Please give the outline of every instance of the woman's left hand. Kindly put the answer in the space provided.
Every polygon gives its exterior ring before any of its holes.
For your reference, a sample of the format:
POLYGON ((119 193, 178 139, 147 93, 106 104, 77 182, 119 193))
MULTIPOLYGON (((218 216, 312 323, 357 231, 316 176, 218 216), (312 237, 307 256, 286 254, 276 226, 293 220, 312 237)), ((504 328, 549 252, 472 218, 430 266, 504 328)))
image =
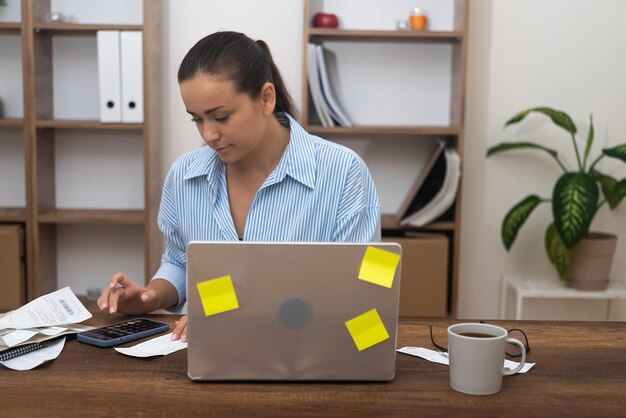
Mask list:
POLYGON ((186 314, 180 318, 180 320, 175 322, 175 327, 173 331, 172 337, 172 341, 180 339, 181 342, 188 342, 187 329, 187 322, 188 318, 186 314))

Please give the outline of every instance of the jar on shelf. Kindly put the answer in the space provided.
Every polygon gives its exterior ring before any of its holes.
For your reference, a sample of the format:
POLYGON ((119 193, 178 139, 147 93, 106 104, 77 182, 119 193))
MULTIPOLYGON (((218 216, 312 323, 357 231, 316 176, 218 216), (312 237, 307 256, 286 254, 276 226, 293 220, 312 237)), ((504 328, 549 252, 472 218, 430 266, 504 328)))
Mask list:
POLYGON ((397 21, 396 22, 396 30, 403 31, 408 30, 410 29, 409 24, 410 23, 406 20, 399 20, 397 21))
POLYGON ((427 26, 427 18, 423 11, 419 8, 414 8, 411 15, 409 17, 410 28, 413 30, 425 30, 427 26))

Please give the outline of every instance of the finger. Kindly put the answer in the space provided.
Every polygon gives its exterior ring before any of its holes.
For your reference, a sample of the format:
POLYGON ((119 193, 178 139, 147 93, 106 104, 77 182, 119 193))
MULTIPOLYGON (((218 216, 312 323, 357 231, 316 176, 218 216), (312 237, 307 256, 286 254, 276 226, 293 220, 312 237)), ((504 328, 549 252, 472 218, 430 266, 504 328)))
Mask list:
POLYGON ((173 331, 171 339, 174 340, 178 340, 182 336, 184 331, 185 337, 186 338, 187 319, 187 315, 181 317, 179 321, 177 323, 173 331))
POLYGON ((109 290, 108 288, 103 291, 101 295, 96 302, 101 311, 108 307, 109 302, 110 288, 109 290))
POLYGON ((181 338, 181 342, 187 343, 188 341, 187 327, 185 323, 185 326, 183 332, 182 330, 181 338))
POLYGON ((109 306, 109 311, 111 314, 116 312, 118 308, 118 303, 120 298, 124 295, 125 291, 124 287, 119 287, 121 288, 110 289, 109 306))
POLYGON ((111 277, 109 285, 109 288, 115 288, 118 282, 121 281, 124 275, 123 273, 119 272, 117 273, 116 273, 111 277))
POLYGON ((112 288, 116 288, 118 284, 123 287, 126 287, 134 285, 136 283, 123 273, 120 272, 113 275, 110 281, 109 287, 112 288))

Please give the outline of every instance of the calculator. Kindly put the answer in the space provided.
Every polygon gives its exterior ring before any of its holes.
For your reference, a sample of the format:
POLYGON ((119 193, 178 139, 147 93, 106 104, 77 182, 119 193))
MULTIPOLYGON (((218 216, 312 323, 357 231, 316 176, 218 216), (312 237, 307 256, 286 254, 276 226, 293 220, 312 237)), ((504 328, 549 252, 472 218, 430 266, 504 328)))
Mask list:
POLYGON ((104 326, 90 330, 81 332, 77 334, 78 341, 100 347, 110 347, 139 339, 169 330, 169 324, 145 318, 137 318, 104 326))

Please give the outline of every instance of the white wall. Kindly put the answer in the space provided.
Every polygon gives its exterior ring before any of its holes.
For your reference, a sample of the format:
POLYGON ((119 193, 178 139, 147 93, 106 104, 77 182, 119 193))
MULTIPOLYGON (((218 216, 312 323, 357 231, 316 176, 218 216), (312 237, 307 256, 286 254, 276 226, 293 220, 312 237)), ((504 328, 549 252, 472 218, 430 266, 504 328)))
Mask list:
MULTIPOLYGON (((508 255, 500 243, 500 222, 510 206, 532 192, 548 197, 559 169, 549 158, 530 152, 506 154, 487 160, 485 154, 487 148, 503 140, 533 140, 557 149, 566 163, 575 163, 570 138, 546 119, 536 116, 520 127, 502 129, 506 120, 518 111, 528 107, 544 105, 567 111, 579 128, 582 143, 586 138, 590 111, 594 116, 596 142, 592 152, 596 154, 602 148, 626 142, 626 122, 622 114, 626 108, 626 31, 622 18, 626 15, 626 2, 619 0, 603 0, 592 5, 581 0, 522 0, 510 1, 472 0, 470 12, 470 37, 463 194, 463 227, 461 233, 461 260, 458 312, 459 317, 490 318, 496 317, 500 275, 504 273, 558 280, 544 254, 543 234, 550 216, 549 206, 538 208, 521 231, 508 255)), ((611 213, 604 206, 591 228, 618 233, 619 243, 611 275, 618 281, 626 282, 626 206, 611 213)), ((625 166, 607 161, 600 167, 620 179, 626 176, 625 166)), ((565 318, 579 308, 574 304, 563 305, 557 308, 565 318)), ((625 313, 616 308, 611 317, 624 319, 625 313)), ((585 307, 592 317, 595 309, 585 307)), ((535 313, 543 307, 533 306, 535 313)))
MULTIPOLYGON (((621 24, 626 11, 624 0, 603 0, 592 5, 581 0, 513 0, 507 1, 471 0, 464 172, 463 177, 463 227, 461 231, 461 259, 458 316, 469 318, 493 318, 497 316, 499 279, 504 272, 557 280, 545 257, 541 239, 549 214, 547 207, 538 209, 521 232, 510 254, 505 252, 500 242, 500 221, 510 206, 531 192, 549 196, 553 179, 559 170, 541 155, 504 155, 489 160, 485 158, 486 148, 500 141, 521 138, 543 141, 561 152, 565 161, 572 163, 570 140, 540 117, 535 117, 521 128, 502 129, 504 122, 517 111, 530 106, 543 105, 556 107, 568 112, 579 126, 582 136, 586 135, 589 112, 594 113, 597 142, 594 151, 626 139, 626 121, 620 114, 626 107, 626 28, 621 24)), ((183 108, 176 81, 177 68, 186 51, 200 38, 216 30, 237 30, 267 41, 297 104, 301 102, 301 75, 302 0, 275 0, 268 2, 241 0, 226 2, 194 0, 166 1, 163 40, 164 90, 163 111, 163 173, 177 156, 200 145, 200 139, 183 108)), ((626 206, 613 213, 604 208, 592 227, 616 232, 621 237, 612 274, 617 280, 626 281, 626 206)), ((577 306, 553 304, 552 308, 565 315, 577 306)), ((626 169, 611 170, 612 165, 606 163, 603 167, 617 177, 625 177, 626 169)), ((595 316, 598 308, 584 307, 583 315, 595 316)), ((624 318, 624 313, 614 312, 613 318, 624 318)), ((532 306, 538 312, 543 308, 532 306)))

